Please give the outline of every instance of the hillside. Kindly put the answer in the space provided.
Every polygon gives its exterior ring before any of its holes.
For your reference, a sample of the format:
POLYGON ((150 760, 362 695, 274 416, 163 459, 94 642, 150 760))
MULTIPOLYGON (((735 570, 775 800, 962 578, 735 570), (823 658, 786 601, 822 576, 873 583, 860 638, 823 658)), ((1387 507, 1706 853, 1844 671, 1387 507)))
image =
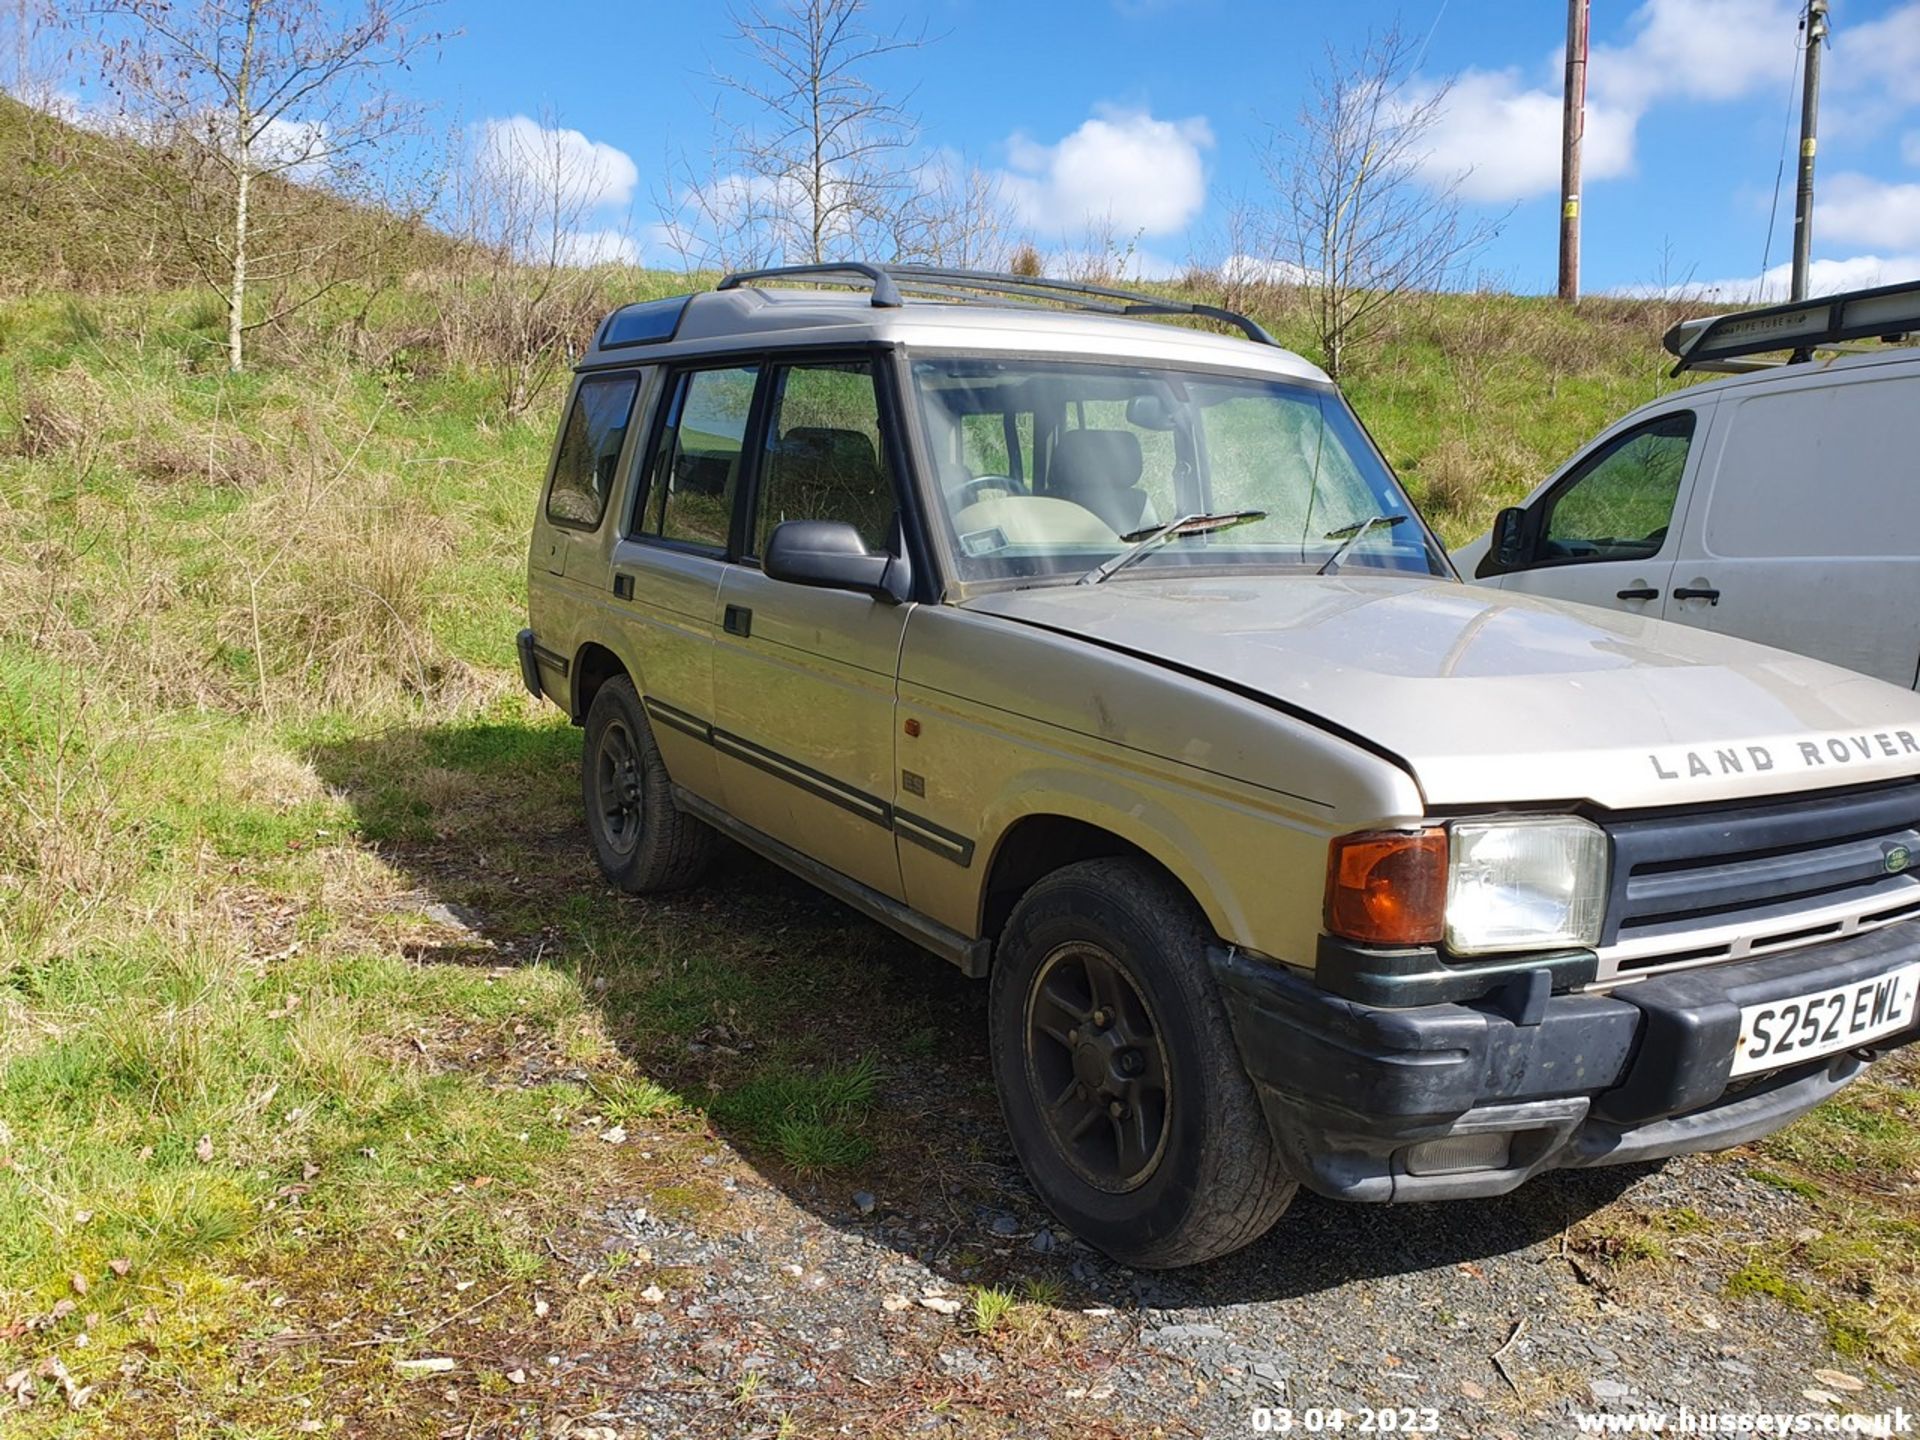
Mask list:
MULTIPOLYGON (((0 236, 0 295, 67 289, 93 294, 190 284, 200 279, 190 232, 196 193, 162 156, 128 139, 80 127, 0 93, 0 236)), ((415 266, 445 263, 459 254, 459 244, 413 220, 271 175, 259 178, 259 213, 274 217, 273 250, 302 257, 301 281, 325 280, 327 267, 349 274, 404 273, 415 266)))

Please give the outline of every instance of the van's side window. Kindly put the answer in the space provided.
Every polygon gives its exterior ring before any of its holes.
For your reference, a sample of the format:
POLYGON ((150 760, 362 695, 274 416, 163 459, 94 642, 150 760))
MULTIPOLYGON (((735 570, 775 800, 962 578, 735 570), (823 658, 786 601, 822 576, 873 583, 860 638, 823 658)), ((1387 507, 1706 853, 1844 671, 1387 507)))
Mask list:
POLYGON ((580 383, 561 439, 546 508, 547 519, 560 525, 585 529, 597 528, 604 514, 617 463, 627 432, 640 378, 632 372, 587 378, 580 383))
POLYGON ((654 456, 643 519, 636 529, 664 539, 724 552, 728 544, 745 440, 757 378, 757 366, 692 371, 678 376, 654 456))
POLYGON ((1661 550, 1671 524, 1696 422, 1693 411, 1665 415, 1615 439, 1591 456, 1549 498, 1537 559, 1545 564, 1647 559, 1661 550))
POLYGON ((863 363, 783 366, 774 376, 761 485, 755 554, 762 554, 774 527, 789 519, 835 520, 853 524, 870 551, 885 551, 898 508, 886 463, 886 453, 872 368, 863 363))

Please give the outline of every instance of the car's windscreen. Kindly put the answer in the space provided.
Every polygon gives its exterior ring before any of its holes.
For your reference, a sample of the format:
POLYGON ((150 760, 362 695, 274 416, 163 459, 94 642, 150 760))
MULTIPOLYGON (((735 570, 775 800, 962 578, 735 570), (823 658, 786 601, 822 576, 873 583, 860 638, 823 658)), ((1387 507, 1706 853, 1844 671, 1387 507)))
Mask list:
POLYGON ((1171 538, 1140 555, 1127 574, 1165 573, 1181 567, 1360 568, 1447 576, 1446 559, 1337 393, 1319 387, 1263 378, 1096 363, 918 355, 912 365, 919 410, 961 580, 1079 576, 1128 550, 1154 529, 1187 517, 1261 511, 1261 518, 1171 538))

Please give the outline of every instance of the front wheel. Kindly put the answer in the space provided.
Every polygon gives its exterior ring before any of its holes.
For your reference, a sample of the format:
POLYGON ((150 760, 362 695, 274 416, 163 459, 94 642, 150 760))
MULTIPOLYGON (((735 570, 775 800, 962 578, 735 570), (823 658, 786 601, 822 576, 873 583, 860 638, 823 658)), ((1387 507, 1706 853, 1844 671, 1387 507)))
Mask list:
POLYGON ((1038 882, 1016 906, 997 949, 990 996, 991 1050, 1002 1105, 1016 1152, 1042 1199, 1071 1230, 1117 1260, 1153 1269, 1193 1264, 1231 1252, 1259 1237, 1279 1218, 1297 1187, 1285 1174, 1250 1080, 1243 1069, 1205 954, 1211 933, 1196 906, 1163 872, 1129 859, 1100 859, 1067 866, 1038 882))

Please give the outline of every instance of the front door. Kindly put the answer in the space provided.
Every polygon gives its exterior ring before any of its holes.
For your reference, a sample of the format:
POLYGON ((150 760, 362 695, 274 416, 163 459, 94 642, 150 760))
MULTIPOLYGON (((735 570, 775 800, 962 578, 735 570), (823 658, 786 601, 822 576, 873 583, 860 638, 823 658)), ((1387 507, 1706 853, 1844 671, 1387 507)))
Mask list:
POLYGON ((1588 603, 1658 618, 1666 604, 1678 547, 1682 498, 1702 420, 1692 409, 1671 412, 1599 443, 1533 504, 1529 520, 1530 552, 1525 562, 1500 579, 1502 588, 1588 603))
POLYGON ((901 455, 883 426, 874 366, 861 359, 776 366, 766 378, 757 486, 738 563, 727 566, 720 589, 714 657, 714 743, 726 807, 734 817, 868 887, 896 899, 903 893, 891 823, 897 666, 908 607, 863 595, 769 580, 757 563, 775 526, 789 519, 838 520, 852 524, 876 554, 901 542, 894 474, 901 455))

